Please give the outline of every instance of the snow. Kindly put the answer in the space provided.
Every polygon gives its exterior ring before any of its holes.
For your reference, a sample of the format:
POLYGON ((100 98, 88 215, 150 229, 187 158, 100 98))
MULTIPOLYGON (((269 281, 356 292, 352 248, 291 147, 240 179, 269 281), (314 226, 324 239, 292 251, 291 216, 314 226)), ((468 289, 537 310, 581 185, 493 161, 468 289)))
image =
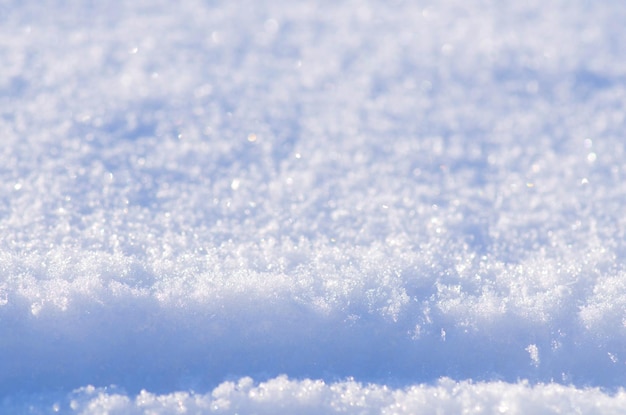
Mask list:
POLYGON ((0 8, 0 376, 0 413, 618 413, 624 406, 626 351, 625 185, 626 169, 626 58, 624 51, 626 4, 607 0, 499 2, 495 0, 391 1, 138 1, 109 5, 86 1, 6 1, 0 8))
POLYGON ((331 384, 318 380, 293 381, 282 375, 269 381, 257 384, 248 376, 236 382, 225 382, 210 393, 176 392, 158 396, 144 390, 133 397, 89 386, 73 392, 64 403, 56 402, 50 405, 51 413, 60 412, 64 407, 75 413, 140 414, 153 413, 190 413, 223 414, 243 413, 268 414, 436 414, 442 413, 461 414, 510 414, 547 413, 621 414, 626 403, 626 396, 623 392, 609 397, 597 389, 578 390, 572 387, 552 383, 532 386, 526 383, 510 384, 502 382, 481 383, 475 384, 467 381, 457 382, 444 377, 432 386, 419 385, 399 390, 394 390, 378 385, 364 385, 349 379, 331 384))

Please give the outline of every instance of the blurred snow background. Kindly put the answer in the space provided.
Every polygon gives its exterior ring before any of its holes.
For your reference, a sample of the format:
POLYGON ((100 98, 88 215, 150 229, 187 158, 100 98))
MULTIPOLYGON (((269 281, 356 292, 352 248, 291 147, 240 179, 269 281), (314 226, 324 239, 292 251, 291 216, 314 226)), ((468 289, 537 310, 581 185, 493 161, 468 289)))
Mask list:
POLYGON ((298 1, 144 1, 126 2, 6 0, 0 3, 0 407, 6 413, 185 413, 382 413, 493 413, 618 412, 626 403, 622 387, 626 379, 626 215, 626 139, 626 3, 611 1, 298 1))

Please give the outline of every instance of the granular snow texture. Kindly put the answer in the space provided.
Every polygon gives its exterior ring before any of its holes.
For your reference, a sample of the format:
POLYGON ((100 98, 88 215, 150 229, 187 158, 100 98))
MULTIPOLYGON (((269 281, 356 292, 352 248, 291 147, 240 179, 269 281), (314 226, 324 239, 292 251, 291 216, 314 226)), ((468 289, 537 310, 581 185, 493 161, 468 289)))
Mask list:
POLYGON ((623 388, 626 381, 626 234, 626 2, 581 0, 305 1, 146 0, 112 3, 80 0, 4 1, 0 6, 0 376, 0 412, 5 413, 447 413, 621 413, 626 407, 623 388))

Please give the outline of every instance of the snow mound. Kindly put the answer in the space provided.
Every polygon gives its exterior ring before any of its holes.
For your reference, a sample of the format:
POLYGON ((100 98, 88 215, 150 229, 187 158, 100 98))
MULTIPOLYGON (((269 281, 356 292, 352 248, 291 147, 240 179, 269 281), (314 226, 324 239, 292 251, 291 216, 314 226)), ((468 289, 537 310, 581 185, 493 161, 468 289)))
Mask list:
MULTIPOLYGON (((234 382, 224 382, 208 394, 197 394, 193 392, 178 392, 160 395, 142 391, 135 396, 89 386, 78 389, 65 398, 43 406, 40 413, 97 414, 123 415, 156 413, 163 414, 233 414, 248 413, 273 415, 277 413, 302 415, 309 414, 409 414, 413 415, 438 413, 455 414, 525 414, 584 413, 621 414, 626 403, 626 394, 622 391, 613 395, 607 395, 597 389, 582 389, 554 384, 542 384, 531 386, 527 383, 514 383, 494 382, 488 383, 456 382, 444 377, 432 386, 414 386, 403 389, 395 389, 373 384, 364 384, 350 380, 328 384, 320 380, 291 380, 284 376, 279 377, 255 385, 252 379, 246 377, 234 382)), ((5 404, 0 409, 10 411, 25 409, 5 404)))

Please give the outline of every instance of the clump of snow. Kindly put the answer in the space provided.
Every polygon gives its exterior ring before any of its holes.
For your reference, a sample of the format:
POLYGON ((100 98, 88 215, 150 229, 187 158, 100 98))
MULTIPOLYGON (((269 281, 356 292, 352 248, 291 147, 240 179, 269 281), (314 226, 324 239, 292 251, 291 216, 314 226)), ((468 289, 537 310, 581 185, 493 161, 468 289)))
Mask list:
MULTIPOLYGON (((456 382, 444 377, 432 386, 415 386, 402 389, 396 389, 374 384, 364 384, 351 380, 329 383, 319 380, 292 380, 283 375, 257 384, 249 377, 223 383, 207 394, 199 394, 192 392, 177 392, 160 395, 143 390, 133 397, 122 393, 87 386, 76 390, 66 397, 55 400, 53 404, 42 405, 42 413, 93 414, 144 414, 148 413, 175 414, 185 413, 224 414, 253 413, 258 414, 367 414, 429 414, 434 413, 457 414, 464 413, 479 414, 525 414, 584 413, 621 414, 626 403, 626 394, 622 391, 610 396, 597 389, 581 389, 555 384, 541 384, 532 386, 525 382, 515 383, 493 382, 488 383, 456 382)), ((21 408, 5 404, 2 410, 16 410, 21 408)))
POLYGON ((587 386, 616 391, 626 382, 625 240, 624 236, 626 64, 622 55, 626 6, 609 0, 505 3, 492 0, 423 2, 391 1, 302 2, 140 1, 112 6, 87 2, 11 1, 0 7, 0 231, 0 393, 9 409, 24 402, 38 409, 37 396, 76 392, 77 411, 98 412, 99 398, 106 408, 140 409, 140 400, 166 406, 173 400, 248 406, 250 391, 271 393, 265 412, 283 405, 302 405, 310 389, 314 408, 341 401, 336 391, 349 388, 365 412, 385 408, 398 413, 437 392, 443 410, 488 399, 490 405, 509 392, 512 408, 582 405, 584 397, 597 396, 609 406, 623 398, 587 386), (249 377, 241 386, 222 382, 249 377), (120 393, 101 389, 118 384, 120 393))

